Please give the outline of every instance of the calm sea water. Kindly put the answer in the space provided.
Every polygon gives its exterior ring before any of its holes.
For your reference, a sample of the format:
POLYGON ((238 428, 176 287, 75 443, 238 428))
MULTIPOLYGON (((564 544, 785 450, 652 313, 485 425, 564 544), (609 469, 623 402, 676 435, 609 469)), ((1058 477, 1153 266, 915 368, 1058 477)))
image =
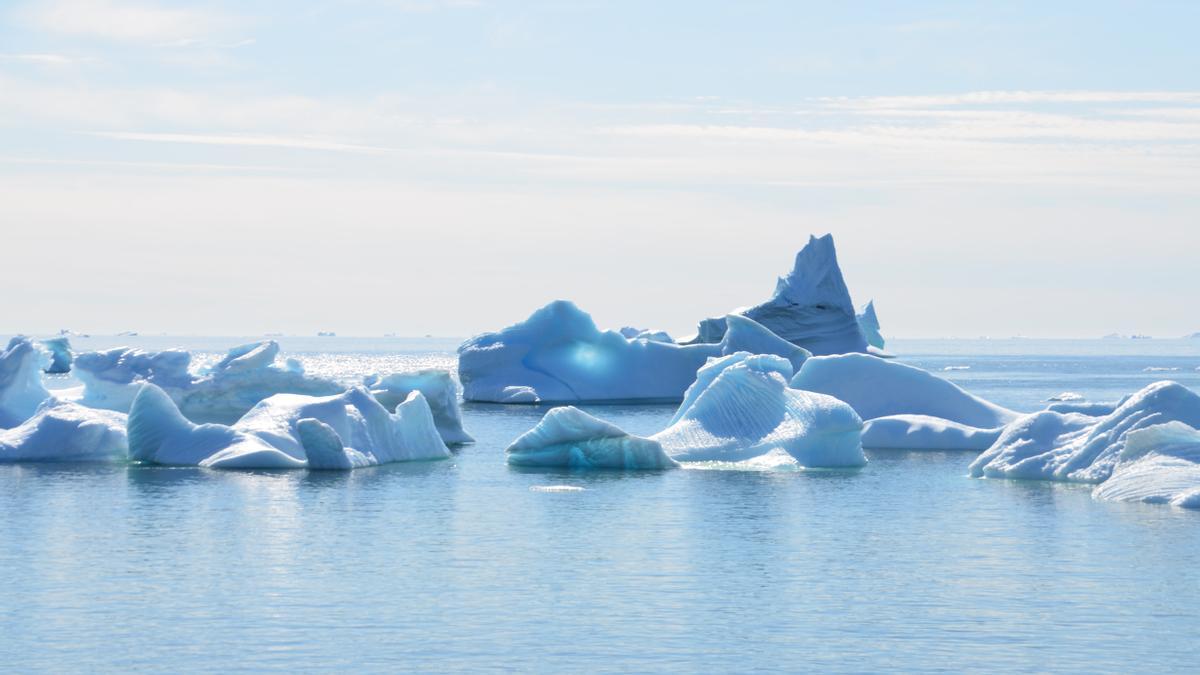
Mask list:
MULTIPOLYGON (((466 405, 465 426, 479 440, 447 461, 387 466, 344 474, 241 472, 123 466, 0 465, 0 667, 10 671, 123 670, 195 671, 294 670, 753 671, 957 671, 972 669, 1109 672, 1194 670, 1200 653, 1200 514, 1168 507, 1095 502, 1087 488, 966 478, 972 453, 871 452, 865 470, 748 472, 707 470, 631 473, 514 470, 504 464, 503 447, 538 421, 543 408, 466 405), (574 486, 578 491, 544 491, 545 486, 574 486)), ((1106 401, 1166 377, 1200 389, 1200 341, 1012 341, 899 341, 892 346, 907 362, 936 371, 999 403, 1029 411, 1063 390, 1106 401)), ((336 377, 422 365, 453 365, 453 340, 280 338, 313 371, 336 377)), ((673 412, 672 406, 594 406, 589 409, 635 433, 659 430, 673 412)), ((216 353, 242 339, 140 337, 75 340, 84 349, 126 343, 153 348, 179 346, 216 353)))

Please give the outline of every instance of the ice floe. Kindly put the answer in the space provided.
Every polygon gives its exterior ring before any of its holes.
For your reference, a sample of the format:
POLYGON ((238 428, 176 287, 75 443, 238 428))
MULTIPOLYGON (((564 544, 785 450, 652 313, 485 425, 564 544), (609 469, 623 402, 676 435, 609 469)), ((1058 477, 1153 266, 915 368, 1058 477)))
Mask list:
POLYGON ((497 332, 481 334, 464 342, 458 349, 459 373, 465 400, 510 403, 614 401, 679 401, 707 359, 742 351, 778 354, 798 366, 808 357, 808 351, 779 338, 752 320, 738 316, 730 318, 728 334, 717 344, 682 345, 641 338, 627 338, 617 331, 600 331, 589 315, 569 301, 559 300, 536 311, 526 320, 497 332))
POLYGON ((506 450, 508 463, 515 466, 548 466, 572 468, 594 468, 631 470, 672 468, 678 464, 666 454, 660 442, 628 434, 618 427, 588 414, 572 406, 551 409, 535 427, 516 439, 506 450))
MULTIPOLYGON (((793 269, 787 276, 778 279, 774 295, 765 302, 750 308, 733 312, 750 318, 785 340, 805 348, 814 354, 821 355, 868 351, 868 344, 839 266, 832 236, 828 234, 819 238, 813 236, 796 256, 793 269)), ((703 320, 699 325, 695 342, 718 343, 725 334, 727 323, 725 316, 703 320)))
POLYGON ((1200 431, 1181 422, 1175 421, 1129 432, 1125 445, 1109 478, 1094 488, 1093 497, 1104 500, 1164 503, 1186 508, 1200 509, 1200 431))
POLYGON ((357 387, 338 395, 320 397, 292 394, 276 394, 260 402, 233 425, 195 424, 187 419, 164 390, 152 384, 145 384, 135 398, 128 419, 129 456, 133 460, 156 464, 249 469, 307 468, 312 469, 349 469, 400 461, 446 458, 450 455, 438 432, 428 405, 419 391, 415 391, 390 414, 365 388, 357 387))
POLYGON ((68 337, 64 335, 58 336, 41 340, 41 346, 49 352, 50 357, 49 362, 44 368, 44 372, 51 374, 64 374, 70 372, 74 357, 68 337))

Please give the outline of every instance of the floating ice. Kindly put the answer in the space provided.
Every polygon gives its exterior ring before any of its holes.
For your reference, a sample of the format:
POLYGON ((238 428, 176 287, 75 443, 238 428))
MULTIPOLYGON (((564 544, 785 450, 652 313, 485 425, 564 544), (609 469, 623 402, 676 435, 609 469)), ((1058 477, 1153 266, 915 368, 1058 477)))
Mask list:
POLYGON ((965 450, 982 451, 991 447, 1003 430, 1003 426, 992 429, 979 428, 935 417, 923 415, 897 415, 875 418, 865 422, 862 438, 863 447, 875 449, 965 450))
POLYGON ((1047 402, 1080 402, 1085 400, 1085 397, 1081 394, 1074 392, 1062 392, 1046 399, 1047 402))
POLYGON ((6 429, 18 426, 33 415, 41 404, 51 396, 42 383, 42 354, 30 339, 22 336, 12 337, 4 351, 0 352, 0 429, 6 429))
POLYGON ((664 451, 662 445, 656 441, 628 434, 616 426, 592 416, 574 407, 566 406, 551 409, 536 426, 515 440, 506 450, 508 463, 517 466, 546 466, 580 468, 622 469, 626 470, 671 468, 678 465, 664 451))
POLYGON ((650 330, 627 326, 621 328, 618 332, 624 337, 631 339, 643 339, 658 342, 672 343, 674 341, 667 332, 659 330, 650 330))
MULTIPOLYGON (((785 340, 805 348, 815 354, 835 354, 867 351, 868 343, 861 327, 838 263, 832 235, 811 238, 808 243, 796 256, 793 270, 785 277, 778 279, 775 291, 770 300, 745 310, 734 312, 750 318, 785 340)), ((726 317, 704 319, 699 325, 695 342, 715 343, 721 340, 726 330, 726 317)))
POLYGON ((885 349, 885 341, 880 332, 881 327, 876 312, 874 305, 873 300, 868 302, 856 316, 857 321, 869 347, 873 347, 879 350, 885 349))
POLYGON ((50 354, 50 361, 43 371, 49 374, 64 374, 70 372, 74 356, 67 336, 63 335, 42 340, 41 344, 50 354))
POLYGON ((945 366, 942 370, 947 372, 952 371, 963 371, 970 370, 971 367, 966 365, 952 365, 950 366, 945 366))
POLYGON ((814 357, 806 361, 791 382, 791 387, 830 395, 848 403, 865 420, 894 415, 922 415, 939 418, 978 428, 991 429, 1008 423, 1019 417, 1017 413, 972 395, 955 384, 916 367, 864 354, 814 357))
POLYGON ((148 352, 139 349, 123 348, 79 354, 75 362, 75 374, 85 385, 78 402, 94 407, 127 412, 143 383, 155 384, 166 392, 177 404, 185 417, 195 422, 213 422, 230 423, 237 420, 258 402, 280 392, 316 396, 331 395, 343 391, 344 387, 330 380, 306 375, 299 363, 290 360, 281 367, 275 364, 280 346, 273 340, 234 346, 226 356, 211 367, 195 373, 190 371, 191 354, 183 350, 148 352))
POLYGON ((1175 372, 1180 369, 1177 367, 1164 367, 1153 366, 1144 368, 1143 372, 1153 373, 1162 372, 1175 372))
POLYGON ((277 394, 257 404, 234 425, 194 424, 184 417, 170 397, 156 385, 145 384, 134 400, 128 422, 129 457, 133 460, 159 464, 229 468, 266 468, 349 469, 399 461, 447 458, 449 452, 438 433, 428 405, 420 392, 412 392, 393 414, 388 412, 365 388, 358 387, 333 396, 318 397, 293 394, 277 394))
POLYGON ((1195 509, 1200 508, 1200 431, 1176 421, 1129 432, 1125 446, 1110 477, 1093 489, 1093 497, 1104 500, 1135 501, 1150 503, 1168 503, 1176 506, 1195 509))
POLYGON ((786 383, 793 370, 788 360, 772 355, 752 355, 742 352, 712 360, 698 372, 696 380, 667 428, 652 436, 676 461, 743 461, 780 451, 785 452, 804 467, 852 467, 866 464, 861 442, 862 421, 850 406, 832 397, 789 388, 786 383))
POLYGON ((508 403, 569 402, 633 400, 678 401, 708 358, 743 351, 780 354, 799 366, 807 357, 809 352, 775 336, 756 322, 741 316, 730 317, 728 335, 718 344, 681 345, 639 338, 627 338, 615 331, 599 331, 590 316, 570 302, 559 300, 536 311, 527 320, 494 333, 486 333, 467 340, 459 348, 459 373, 466 400, 508 403))
POLYGON ((676 467, 677 462, 709 462, 732 463, 760 462, 818 467, 856 467, 865 464, 860 437, 862 422, 849 406, 831 397, 787 388, 787 379, 792 373, 791 363, 780 356, 737 353, 710 360, 700 371, 667 429, 647 438, 633 436, 616 427, 570 406, 551 410, 536 427, 516 440, 508 450, 509 463, 521 465, 636 469, 676 467))
POLYGON ((32 416, 16 427, 0 431, 0 462, 73 462, 118 461, 126 456, 127 449, 124 414, 90 408, 72 403, 48 399, 35 412, 32 416))
POLYGON ((1017 478, 1098 483, 1107 480, 1119 462, 1130 432, 1177 420, 1193 427, 1200 426, 1200 396, 1175 382, 1159 382, 1143 389, 1130 397, 1108 416, 1094 417, 1080 414, 1043 411, 1022 417, 1005 429, 994 445, 976 459, 970 468, 971 475, 977 477, 1017 478))
POLYGON ((459 389, 457 383, 448 371, 437 369, 423 369, 414 371, 389 374, 385 376, 372 375, 364 378, 364 383, 379 402, 388 410, 392 410, 407 398, 412 391, 420 391, 431 408, 435 423, 444 442, 451 444, 473 443, 474 439, 464 430, 459 402, 459 389))

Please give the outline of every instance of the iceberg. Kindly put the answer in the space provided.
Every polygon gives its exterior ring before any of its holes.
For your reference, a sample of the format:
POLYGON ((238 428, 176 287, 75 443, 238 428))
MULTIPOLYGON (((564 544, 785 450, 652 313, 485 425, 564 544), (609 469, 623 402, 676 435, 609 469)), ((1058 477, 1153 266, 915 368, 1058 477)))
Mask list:
POLYGON ((439 369, 421 369, 413 371, 394 373, 383 376, 371 375, 364 378, 364 383, 379 402, 389 410, 395 410, 396 406, 406 400, 411 392, 420 391, 431 408, 435 424, 444 442, 448 444, 474 443, 474 439, 464 430, 459 402, 459 387, 450 372, 439 369))
POLYGON ((50 352, 50 363, 43 369, 46 374, 64 374, 70 372, 73 359, 73 353, 68 339, 65 335, 41 340, 41 346, 50 352))
POLYGON ((106 462, 123 460, 127 453, 126 430, 126 416, 121 413, 95 409, 55 399, 47 399, 32 416, 16 427, 0 431, 0 462, 106 462))
POLYGON ((275 364, 279 354, 279 343, 270 340, 233 347, 220 361, 195 373, 190 370, 191 354, 183 350, 148 352, 138 349, 118 348, 100 352, 85 352, 76 357, 74 371, 85 387, 76 401, 92 407, 127 412, 144 383, 157 385, 174 400, 185 417, 192 421, 230 423, 237 420, 259 402, 275 394, 286 393, 320 396, 332 395, 343 391, 344 387, 330 380, 306 375, 298 362, 289 359, 282 367, 275 364))
POLYGON ((779 356, 739 352, 710 360, 700 370, 668 427, 648 438, 632 436, 617 427, 573 408, 555 408, 535 428, 516 440, 507 455, 511 464, 570 467, 641 468, 666 468, 679 463, 710 462, 777 465, 786 464, 815 468, 858 467, 866 463, 860 440, 862 421, 848 405, 831 397, 787 388, 787 380, 794 372, 790 361, 779 356))
MULTIPOLYGON (((774 295, 767 302, 733 313, 748 317, 783 339, 805 348, 814 354, 821 355, 868 351, 868 342, 860 325, 849 292, 838 264, 832 234, 818 238, 814 236, 796 256, 793 270, 785 277, 778 279, 774 295)), ((727 329, 726 317, 704 319, 699 325, 695 343, 718 343, 727 329)))
POLYGON ((849 404, 864 420, 897 415, 920 415, 938 418, 978 428, 995 428, 1014 421, 1020 414, 973 395, 951 382, 916 367, 866 354, 835 355, 809 358, 789 384, 794 388, 831 395, 849 404))
POLYGON ((892 415, 867 420, 864 424, 862 442, 864 447, 874 449, 932 450, 962 450, 983 451, 991 447, 1003 431, 1003 427, 988 429, 975 427, 935 417, 923 415, 892 415))
POLYGON ((885 350, 885 341, 880 332, 881 328, 874 305, 873 300, 868 302, 856 316, 857 321, 869 347, 879 350, 885 350))
POLYGON ((496 332, 482 334, 466 340, 458 349, 458 372, 465 400, 507 403, 564 403, 628 401, 679 401, 707 359, 742 351, 780 355, 797 368, 810 355, 808 351, 779 338, 753 320, 739 316, 728 316, 729 331, 718 344, 682 345, 642 338, 629 338, 616 331, 599 331, 591 317, 569 301, 559 300, 536 311, 527 320, 496 332))
POLYGON ((572 406, 551 409, 535 427, 518 438, 506 449, 507 460, 510 465, 519 466, 561 467, 583 469, 611 469, 628 470, 673 468, 679 465, 666 454, 661 444, 656 441, 628 434, 616 426, 588 414, 572 406))
POLYGON ((642 339, 659 342, 670 343, 675 342, 666 331, 642 329, 634 327, 627 326, 621 328, 618 332, 624 337, 631 339, 642 339))
POLYGON ((430 408, 421 393, 415 390, 390 414, 365 388, 357 387, 337 395, 320 397, 294 394, 276 394, 260 402, 233 425, 196 424, 188 420, 164 390, 153 384, 145 384, 133 401, 128 420, 129 459, 148 463, 230 469, 274 469, 297 468, 341 470, 402 461, 446 458, 450 453, 437 431, 430 408))
POLYGON ((1113 413, 1098 417, 1075 413, 1062 413, 1047 410, 1024 416, 1007 427, 993 446, 979 456, 970 466, 970 474, 975 477, 1012 478, 1097 483, 1107 480, 1119 463, 1131 432, 1170 422, 1180 422, 1194 428, 1200 426, 1200 396, 1178 383, 1165 381, 1153 384, 1130 396, 1113 413))
POLYGON ((1174 421, 1130 432, 1127 437, 1125 446, 1110 477, 1093 489, 1092 495, 1095 499, 1170 504, 1178 507, 1200 509, 1200 431, 1181 422, 1174 421))
POLYGON ((42 354, 30 338, 17 336, 11 339, 4 351, 0 352, 0 429, 8 429, 19 425, 34 415, 40 405, 51 396, 42 383, 42 354))

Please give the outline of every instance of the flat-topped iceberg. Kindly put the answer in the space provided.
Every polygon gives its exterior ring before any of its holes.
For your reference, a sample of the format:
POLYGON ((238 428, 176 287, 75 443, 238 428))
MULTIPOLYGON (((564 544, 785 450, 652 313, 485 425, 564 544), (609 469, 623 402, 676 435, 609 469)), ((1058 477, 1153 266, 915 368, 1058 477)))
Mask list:
POLYGON ((679 401, 707 359, 742 351, 780 355, 798 368, 810 353, 778 337, 755 322, 742 316, 729 317, 730 330, 718 344, 681 345, 638 337, 628 338, 616 331, 599 331, 591 317, 570 302, 559 300, 536 311, 527 320, 494 333, 486 333, 467 340, 458 348, 459 374, 466 400, 508 403, 630 401, 679 401))
POLYGON ((349 469, 400 461, 446 458, 450 453, 438 433, 425 398, 416 390, 390 414, 365 388, 357 387, 338 395, 321 397, 279 393, 260 402, 233 425, 195 424, 186 419, 166 392, 152 384, 145 384, 135 398, 128 419, 128 442, 130 459, 149 463, 231 469, 349 469))
POLYGON ((1174 421, 1129 432, 1125 446, 1109 478, 1094 488, 1093 497, 1104 500, 1164 503, 1185 508, 1200 509, 1200 431, 1181 422, 1174 421))
POLYGON ((572 468, 622 469, 627 470, 673 468, 678 464, 669 457, 657 441, 628 434, 616 426, 592 416, 572 406, 551 409, 535 427, 518 438, 506 449, 508 463, 517 466, 546 466, 572 468))
POLYGON ((0 431, 0 462, 92 462, 119 461, 125 458, 127 450, 125 425, 127 417, 121 413, 95 409, 51 398, 47 400, 24 422, 13 428, 0 431))
POLYGON ((50 356, 49 362, 44 368, 44 372, 48 374, 64 374, 70 372, 74 356, 71 347, 68 337, 64 335, 58 336, 41 340, 41 346, 49 352, 50 356))
POLYGON ((790 382, 791 387, 830 395, 847 403, 865 420, 863 443, 865 447, 881 449, 985 450, 997 439, 1003 426, 1018 418, 1019 414, 973 395, 951 382, 919 368, 866 354, 846 354, 809 358, 790 382))
MULTIPOLYGON (((778 279, 775 291, 769 300, 753 307, 734 312, 752 319, 785 340, 805 348, 814 354, 820 355, 867 351, 868 343, 860 325, 847 287, 838 263, 832 236, 828 234, 819 238, 813 236, 796 256, 793 269, 787 276, 778 279)), ((714 343, 721 341, 727 328, 726 317, 704 319, 699 325, 695 342, 714 343)))
POLYGON ((790 389, 786 382, 793 372, 791 362, 779 356, 737 353, 710 360, 700 371, 668 427, 648 438, 639 438, 573 408, 554 409, 532 430, 521 437, 509 448, 509 463, 524 465, 621 468, 663 468, 677 462, 699 462, 793 464, 808 467, 857 467, 866 464, 860 439, 862 421, 848 405, 829 396, 790 389))
POLYGON ((411 392, 420 391, 430 406, 437 429, 447 444, 462 444, 475 442, 473 438, 464 430, 459 402, 459 387, 453 376, 448 371, 437 369, 422 369, 385 375, 371 375, 364 378, 364 383, 370 390, 373 396, 388 410, 395 410, 396 406, 406 400, 411 392))
POLYGON ((8 429, 17 426, 34 415, 40 405, 51 396, 42 383, 43 354, 29 337, 17 336, 11 339, 6 347, 0 354, 0 429, 8 429))
POLYGON ((1007 427, 992 447, 978 457, 971 465, 970 472, 973 477, 1011 478, 1100 483, 1108 479, 1121 460, 1128 438, 1132 432, 1168 422, 1180 422, 1192 427, 1200 427, 1200 396, 1176 382, 1158 382, 1129 397, 1111 414, 1095 417, 1081 414, 1043 411, 1024 416, 1007 427))
POLYGON ((123 348, 78 354, 75 363, 75 374, 85 385, 77 401, 92 407, 127 412, 144 383, 154 384, 166 392, 178 405, 183 415, 192 421, 230 423, 237 420, 258 402, 278 393, 288 393, 321 396, 339 393, 345 388, 332 380, 306 375, 298 362, 289 359, 281 366, 276 363, 279 353, 279 343, 272 340, 237 346, 213 366, 194 373, 190 370, 191 354, 183 349, 148 352, 139 349, 123 348))

